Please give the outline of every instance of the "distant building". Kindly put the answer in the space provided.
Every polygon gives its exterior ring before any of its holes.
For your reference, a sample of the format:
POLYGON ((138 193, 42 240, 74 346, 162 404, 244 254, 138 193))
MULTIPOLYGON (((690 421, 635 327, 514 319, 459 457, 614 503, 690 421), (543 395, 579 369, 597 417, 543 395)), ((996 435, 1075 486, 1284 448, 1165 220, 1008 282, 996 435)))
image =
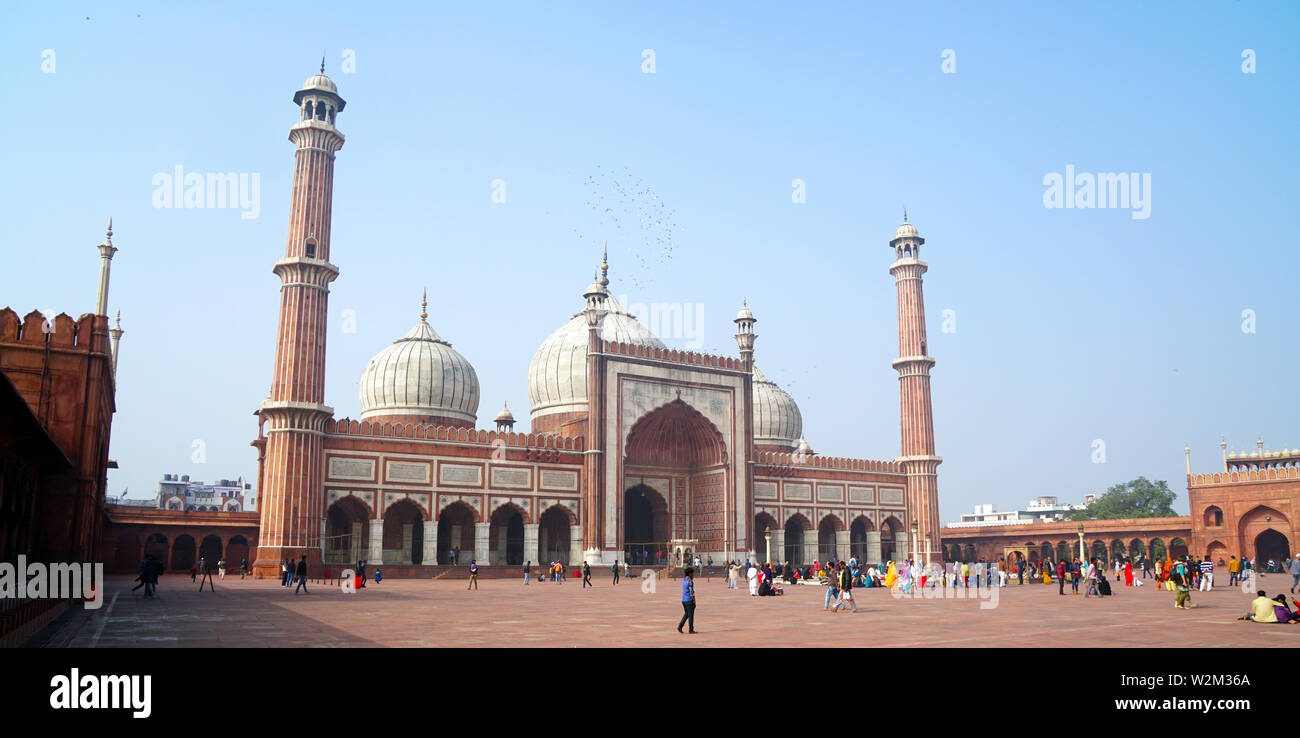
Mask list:
MULTIPOLYGON (((221 479, 211 484, 191 479, 189 475, 165 474, 160 482, 156 498, 149 506, 157 509, 196 512, 235 512, 256 511, 255 494, 250 483, 246 483, 242 477, 236 480, 221 479)), ((135 501, 118 501, 118 505, 135 506, 135 501)))
POLYGON ((1097 496, 1090 494, 1084 496, 1083 505, 1061 504, 1056 496, 1041 496, 1031 500, 1025 508, 1008 511, 997 511, 993 504, 975 505, 975 513, 963 514, 959 522, 949 524, 950 528, 1025 524, 1045 522, 1055 522, 1063 520, 1073 511, 1085 509, 1093 503, 1097 496))

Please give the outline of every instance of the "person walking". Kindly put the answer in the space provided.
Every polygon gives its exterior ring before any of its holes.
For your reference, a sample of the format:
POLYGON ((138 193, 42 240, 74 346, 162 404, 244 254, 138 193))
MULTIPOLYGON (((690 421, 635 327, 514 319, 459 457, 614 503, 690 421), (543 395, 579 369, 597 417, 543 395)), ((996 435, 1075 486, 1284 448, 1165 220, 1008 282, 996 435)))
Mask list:
POLYGON ((1180 609, 1187 609, 1193 606, 1190 602, 1189 572, 1184 562, 1180 561, 1174 566, 1171 574, 1174 584, 1176 593, 1175 604, 1175 608, 1180 609))
POLYGON ((139 579, 140 584, 132 588, 132 592, 141 587, 144 587, 144 598, 153 598, 153 593, 154 587, 157 581, 157 569, 154 561, 153 554, 147 554, 140 565, 139 572, 140 572, 139 579))
POLYGON ((842 607, 850 607, 853 614, 858 612, 855 599, 851 591, 853 586, 851 570, 848 566, 840 566, 839 581, 839 587, 840 591, 839 600, 836 605, 835 611, 837 612, 842 607))
POLYGON ((530 576, 530 567, 531 561, 526 561, 523 566, 523 570, 524 584, 527 585, 529 584, 530 576))
POLYGON ((1230 557, 1227 567, 1230 577, 1229 586, 1234 586, 1238 583, 1240 568, 1240 563, 1234 555, 1230 557))
POLYGON ((1058 594, 1063 596, 1066 577, 1066 566, 1063 559, 1057 562, 1056 573, 1058 581, 1058 594))
POLYGON ((839 594, 838 564, 829 570, 826 583, 826 589, 824 601, 824 611, 829 610, 831 602, 837 598, 839 594))
POLYGON ((198 565, 199 572, 202 579, 199 583, 200 585, 199 590, 201 593, 205 582, 208 586, 210 591, 215 592, 215 588, 213 584, 211 574, 205 558, 200 558, 198 565))
POLYGON ((356 574, 360 581, 360 588, 365 588, 366 576, 366 567, 367 563, 364 559, 358 562, 356 574))
POLYGON ((1200 585, 1199 590, 1205 592, 1212 591, 1213 585, 1214 564, 1209 556, 1205 556, 1199 564, 1200 574, 1200 585))
POLYGON ((684 613, 677 627, 679 633, 683 633, 683 627, 689 623, 689 634, 695 634, 694 619, 696 604, 694 581, 694 569, 689 567, 685 570, 682 582, 682 602, 684 613))
POLYGON ((588 562, 584 561, 582 567, 582 588, 584 589, 589 586, 594 588, 594 584, 590 580, 590 566, 588 562))
POLYGON ((218 580, 224 581, 225 572, 226 568, 226 562, 224 558, 222 558, 217 562, 218 572, 218 580))
POLYGON ((248 573, 248 561, 246 557, 242 557, 240 564, 240 572, 241 580, 245 578, 248 573))
POLYGON ((478 567, 476 561, 472 559, 469 568, 470 577, 468 586, 467 587, 467 591, 470 589, 478 590, 478 567))
POLYGON ((1081 565, 1079 559, 1075 556, 1070 565, 1070 575, 1072 591, 1073 595, 1078 595, 1081 576, 1081 565))
POLYGON ((297 586, 295 589, 295 596, 301 590, 309 594, 307 587, 307 576, 308 570, 306 554, 303 554, 296 567, 296 578, 297 586))
POLYGON ((1086 585, 1085 594, 1085 598, 1087 598, 1099 595, 1097 588, 1098 569, 1095 559, 1090 559, 1087 563, 1085 573, 1086 585))
POLYGON ((619 568, 619 564, 617 560, 615 560, 611 568, 611 571, 613 575, 613 579, 612 584, 616 586, 619 582, 620 577, 619 568))

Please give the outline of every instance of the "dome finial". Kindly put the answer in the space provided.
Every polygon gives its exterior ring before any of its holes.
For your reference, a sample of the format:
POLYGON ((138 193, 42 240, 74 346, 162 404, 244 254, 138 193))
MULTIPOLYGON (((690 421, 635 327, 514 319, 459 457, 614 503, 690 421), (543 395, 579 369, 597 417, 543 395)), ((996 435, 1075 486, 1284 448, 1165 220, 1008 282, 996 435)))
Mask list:
POLYGON ((422 296, 421 309, 420 318, 422 322, 427 321, 427 288, 424 288, 422 296))
POLYGON ((113 231, 112 226, 112 220, 111 215, 108 220, 107 228, 106 233, 106 243, 111 245, 111 239, 113 231))
POLYGON ((324 75, 325 63, 326 54, 323 51, 322 58, 322 59, 320 67, 320 73, 324 75))
POLYGON ((599 282, 601 286, 607 288, 609 284, 608 275, 608 257, 607 240, 604 246, 601 269, 601 276, 599 282))
POLYGON ((905 223, 908 222, 908 217, 905 205, 903 209, 904 215, 903 219, 905 223))

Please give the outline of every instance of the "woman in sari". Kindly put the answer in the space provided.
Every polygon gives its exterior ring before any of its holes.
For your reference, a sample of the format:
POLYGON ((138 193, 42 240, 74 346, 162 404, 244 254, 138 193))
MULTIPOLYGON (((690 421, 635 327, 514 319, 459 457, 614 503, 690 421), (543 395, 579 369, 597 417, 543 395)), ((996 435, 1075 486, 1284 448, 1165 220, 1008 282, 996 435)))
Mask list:
POLYGON ((898 580, 901 590, 905 593, 910 592, 912 581, 912 575, 910 565, 905 561, 899 566, 898 575, 898 580))
POLYGON ((896 564, 891 561, 888 566, 888 567, 884 582, 884 587, 892 589, 898 577, 898 572, 896 564))
POLYGON ((1124 579, 1126 586, 1133 587, 1133 582, 1132 563, 1130 559, 1126 559, 1124 566, 1124 579))

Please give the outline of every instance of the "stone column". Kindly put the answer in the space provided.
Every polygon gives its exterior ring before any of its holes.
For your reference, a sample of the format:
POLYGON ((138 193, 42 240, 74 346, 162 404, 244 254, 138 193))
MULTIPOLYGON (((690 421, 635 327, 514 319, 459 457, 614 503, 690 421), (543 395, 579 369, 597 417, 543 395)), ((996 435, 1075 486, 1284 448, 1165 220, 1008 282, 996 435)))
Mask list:
POLYGON ((872 564, 881 563, 883 556, 881 540, 881 534, 878 530, 866 532, 866 555, 867 563, 872 564))
POLYGON ((576 566, 580 566, 583 560, 583 526, 579 525, 574 525, 570 527, 570 549, 568 566, 572 567, 576 566))
POLYGON ((841 560, 847 560, 851 557, 850 542, 850 531, 835 531, 835 539, 836 557, 841 560))
POLYGON ((895 546, 894 560, 898 561, 907 559, 910 555, 909 540, 910 535, 905 531, 899 531, 894 534, 895 546))
POLYGON ((369 567, 383 563, 382 547, 383 541, 383 530, 384 524, 382 519, 375 519, 370 522, 370 540, 369 553, 366 558, 368 565, 368 573, 374 570, 369 567))
POLYGON ((438 538, 438 530, 437 521, 429 520, 424 522, 423 536, 422 565, 431 566, 437 564, 438 538))
POLYGON ((775 562, 785 563, 786 558, 785 543, 783 530, 773 530, 771 533, 771 550, 775 562))
POLYGON ((531 561, 535 564, 541 563, 538 558, 539 528, 539 524, 524 524, 524 558, 526 562, 531 561))
POLYGON ((481 566, 489 562, 489 552, 490 530, 491 525, 488 521, 481 523, 475 523, 475 536, 474 559, 481 566))

